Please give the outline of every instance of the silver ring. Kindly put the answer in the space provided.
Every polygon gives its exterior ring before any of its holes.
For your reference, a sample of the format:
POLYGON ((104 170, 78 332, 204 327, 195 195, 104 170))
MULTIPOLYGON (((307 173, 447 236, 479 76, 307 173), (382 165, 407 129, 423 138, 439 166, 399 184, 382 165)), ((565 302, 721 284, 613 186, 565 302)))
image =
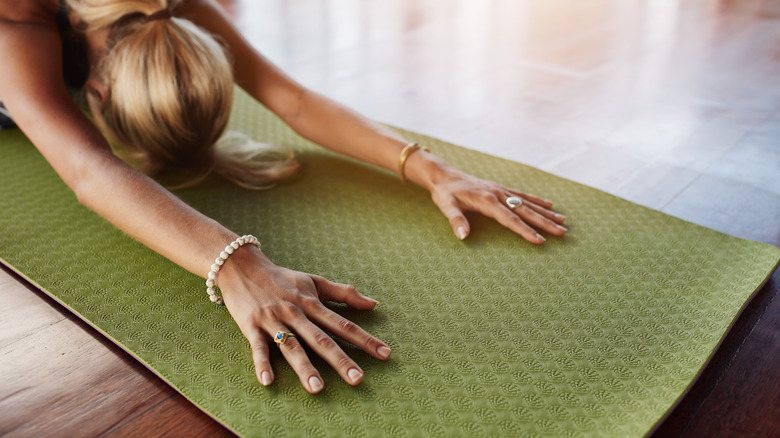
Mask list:
POLYGON ((506 198, 506 203, 510 209, 514 209, 522 205, 523 203, 523 199, 519 197, 513 196, 506 198))

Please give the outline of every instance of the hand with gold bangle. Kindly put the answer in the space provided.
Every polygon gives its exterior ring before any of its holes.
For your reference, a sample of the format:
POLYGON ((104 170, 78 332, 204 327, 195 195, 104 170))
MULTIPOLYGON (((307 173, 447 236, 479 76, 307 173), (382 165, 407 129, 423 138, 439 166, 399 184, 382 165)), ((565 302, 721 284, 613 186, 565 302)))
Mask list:
POLYGON ((492 218, 532 243, 539 244, 545 243, 545 239, 537 230, 556 236, 562 235, 568 230, 562 225, 566 217, 551 210, 552 202, 533 195, 514 190, 493 182, 480 179, 454 168, 440 159, 434 159, 428 148, 413 142, 405 145, 400 154, 397 172, 402 182, 407 182, 407 162, 412 154, 421 150, 426 152, 426 160, 434 164, 427 167, 427 171, 437 175, 429 176, 428 180, 434 181, 428 188, 431 192, 433 200, 447 218, 457 237, 462 240, 470 234, 470 225, 464 213, 468 211, 481 213, 492 218))

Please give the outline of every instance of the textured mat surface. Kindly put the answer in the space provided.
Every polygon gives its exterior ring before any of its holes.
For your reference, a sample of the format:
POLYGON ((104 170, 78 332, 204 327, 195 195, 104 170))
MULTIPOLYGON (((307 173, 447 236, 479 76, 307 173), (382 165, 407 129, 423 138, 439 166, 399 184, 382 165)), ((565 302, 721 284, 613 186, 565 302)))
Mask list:
POLYGON ((266 192, 250 192, 213 178, 200 187, 178 192, 184 200, 237 232, 256 234, 275 263, 353 284, 382 303, 372 312, 341 311, 394 348, 394 358, 382 363, 346 345, 366 373, 364 384, 352 389, 318 361, 327 385, 321 395, 309 396, 279 354, 273 359, 279 377, 270 389, 256 382, 248 347, 226 310, 208 302, 202 281, 140 245, 82 206, 18 130, 0 132, 0 258, 141 360, 201 408, 239 434, 250 436, 569 436, 592 435, 639 436, 647 433, 691 383, 742 307, 772 271, 780 256, 776 247, 726 236, 522 165, 474 152, 408 132, 408 136, 465 170, 556 201, 557 210, 568 217, 569 234, 537 248, 485 218, 473 217, 474 231, 467 242, 458 242, 424 190, 401 184, 395 176, 334 155, 306 143, 245 97, 238 98, 232 126, 258 139, 294 146, 306 168, 298 178, 266 192))

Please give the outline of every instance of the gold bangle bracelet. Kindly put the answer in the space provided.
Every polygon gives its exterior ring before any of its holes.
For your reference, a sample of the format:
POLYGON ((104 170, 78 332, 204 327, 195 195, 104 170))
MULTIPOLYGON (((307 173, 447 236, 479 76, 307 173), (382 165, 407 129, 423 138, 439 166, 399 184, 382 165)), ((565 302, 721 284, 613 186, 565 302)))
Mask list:
POLYGON ((420 149, 424 150, 426 152, 430 152, 428 148, 420 146, 418 143, 414 142, 408 144, 402 149, 399 160, 398 165, 398 173, 400 178, 402 182, 406 183, 407 181, 405 177, 404 170, 405 163, 410 155, 416 151, 420 149))

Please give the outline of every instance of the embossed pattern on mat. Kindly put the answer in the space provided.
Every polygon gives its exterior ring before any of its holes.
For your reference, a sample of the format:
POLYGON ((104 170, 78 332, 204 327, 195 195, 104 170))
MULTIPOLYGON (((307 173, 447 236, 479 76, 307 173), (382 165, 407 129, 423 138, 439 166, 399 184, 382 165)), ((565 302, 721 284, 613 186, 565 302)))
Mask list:
POLYGON ((327 385, 321 395, 309 396, 281 355, 274 356, 277 383, 265 389, 255 379, 248 347, 226 310, 208 302, 202 281, 130 239, 83 207, 18 130, 0 132, 0 258, 133 354, 202 409, 239 434, 249 436, 638 436, 645 435, 686 390, 744 304, 771 272, 780 257, 778 248, 720 234, 549 174, 412 133, 406 134, 465 170, 555 200, 558 211, 568 216, 570 231, 564 238, 551 238, 541 247, 533 246, 484 217, 472 216, 474 231, 466 242, 459 242, 424 190, 400 183, 394 175, 337 156, 305 142, 245 96, 238 95, 232 126, 258 139, 283 143, 295 148, 306 169, 301 175, 269 191, 255 192, 238 189, 216 178, 178 193, 187 202, 236 231, 258 235, 268 256, 279 264, 352 284, 382 303, 372 312, 339 310, 387 342, 395 350, 392 359, 384 363, 344 345, 367 373, 363 384, 352 389, 317 359, 327 385))

